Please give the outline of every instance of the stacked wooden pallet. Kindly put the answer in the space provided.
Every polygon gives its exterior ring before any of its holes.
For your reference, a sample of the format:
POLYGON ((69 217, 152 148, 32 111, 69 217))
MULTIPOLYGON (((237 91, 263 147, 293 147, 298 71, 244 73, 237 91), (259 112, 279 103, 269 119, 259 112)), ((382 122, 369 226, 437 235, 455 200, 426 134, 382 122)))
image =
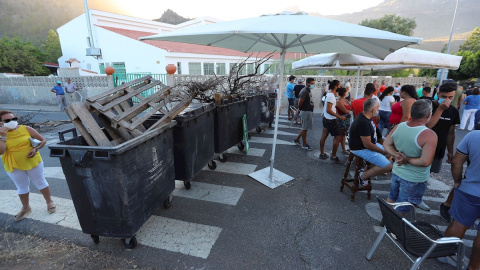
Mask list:
POLYGON ((72 103, 66 110, 66 112, 89 146, 114 146, 129 140, 142 134, 147 131, 157 128, 171 121, 190 104, 191 98, 183 96, 172 95, 171 87, 166 86, 160 81, 154 79, 150 76, 146 76, 126 83, 95 96, 89 98, 83 103, 72 103), (157 112, 161 112, 164 116, 146 130, 143 124, 144 122, 157 112), (149 96, 145 95, 146 91, 153 88, 157 88, 162 89, 149 96), (135 97, 139 102, 132 102, 135 97), (105 127, 102 129, 98 123, 105 127))

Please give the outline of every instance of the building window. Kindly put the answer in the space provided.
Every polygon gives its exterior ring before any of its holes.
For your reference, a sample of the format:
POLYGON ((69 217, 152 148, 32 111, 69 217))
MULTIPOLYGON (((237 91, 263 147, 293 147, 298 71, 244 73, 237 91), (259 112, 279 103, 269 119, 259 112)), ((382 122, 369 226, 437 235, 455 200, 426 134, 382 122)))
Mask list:
POLYGON ((254 71, 254 64, 252 63, 248 63, 247 62, 246 67, 247 74, 252 74, 254 71))
POLYGON ((105 64, 103 63, 99 63, 99 66, 100 74, 105 74, 104 68, 105 70, 105 64))
POLYGON ((177 62, 177 74, 181 75, 182 74, 181 67, 181 62, 177 62))
POLYGON ((112 66, 115 70, 116 75, 117 74, 122 73, 126 73, 126 71, 125 62, 112 62, 112 66))
POLYGON ((266 74, 277 74, 277 66, 274 64, 264 64, 264 71, 266 71, 265 75, 266 74))
POLYGON ((215 63, 204 63, 203 66, 204 71, 204 75, 215 75, 214 64, 215 63))
POLYGON ((197 62, 189 62, 189 75, 202 75, 201 70, 201 63, 197 62))
POLYGON ((226 63, 217 63, 216 68, 216 75, 225 75, 226 73, 226 63))

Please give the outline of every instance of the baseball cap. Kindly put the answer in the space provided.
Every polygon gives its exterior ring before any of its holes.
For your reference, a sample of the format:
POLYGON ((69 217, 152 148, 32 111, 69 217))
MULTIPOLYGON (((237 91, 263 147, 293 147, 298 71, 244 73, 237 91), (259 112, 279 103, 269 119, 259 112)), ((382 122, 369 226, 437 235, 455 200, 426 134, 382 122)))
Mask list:
POLYGON ((303 79, 298 79, 297 82, 299 83, 303 83, 303 79))
POLYGON ((59 80, 56 81, 57 84, 61 84, 61 81, 59 80))

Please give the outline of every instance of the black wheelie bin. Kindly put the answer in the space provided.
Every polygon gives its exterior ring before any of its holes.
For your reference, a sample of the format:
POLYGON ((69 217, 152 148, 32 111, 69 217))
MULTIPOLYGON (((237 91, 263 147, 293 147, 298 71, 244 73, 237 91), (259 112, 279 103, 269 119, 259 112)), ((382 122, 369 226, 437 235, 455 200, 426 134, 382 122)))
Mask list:
POLYGON ((82 136, 76 137, 66 141, 62 139, 65 132, 76 131, 74 129, 59 133, 61 142, 49 146, 51 157, 59 157, 82 230, 85 234, 90 234, 95 243, 99 243, 99 236, 121 238, 126 248, 134 248, 137 243, 135 235, 140 228, 162 204, 167 208, 171 205, 172 193, 175 188, 175 176, 173 160, 173 127, 177 123, 173 121, 114 147, 88 146, 82 136))
MULTIPOLYGON (((190 189, 191 185, 190 181, 206 166, 213 170, 216 168, 216 163, 212 160, 214 156, 214 115, 215 105, 212 103, 192 103, 180 114, 173 119, 178 123, 173 128, 174 157, 175 171, 175 180, 184 180, 184 185, 186 189, 190 189)), ((147 128, 163 116, 163 114, 154 114, 143 124, 147 128)))
POLYGON ((226 156, 222 153, 231 147, 241 143, 243 139, 243 126, 242 119, 247 111, 247 99, 240 99, 242 100, 222 105, 217 105, 215 113, 214 137, 215 153, 220 154, 219 159, 222 163, 226 161, 226 156))

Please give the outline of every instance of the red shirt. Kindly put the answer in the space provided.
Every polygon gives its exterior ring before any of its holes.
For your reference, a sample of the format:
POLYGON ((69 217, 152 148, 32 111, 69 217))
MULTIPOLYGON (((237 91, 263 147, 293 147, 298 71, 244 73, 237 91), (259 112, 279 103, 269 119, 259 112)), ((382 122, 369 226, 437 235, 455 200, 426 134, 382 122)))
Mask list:
POLYGON ((363 105, 366 99, 367 98, 361 98, 354 100, 351 105, 351 107, 354 113, 354 117, 355 117, 360 113, 363 111, 363 105))
POLYGON ((382 85, 379 90, 381 94, 382 93, 383 93, 386 88, 387 88, 386 85, 382 85))
POLYGON ((398 124, 400 123, 403 116, 403 110, 401 106, 402 101, 397 103, 392 106, 392 112, 389 119, 389 124, 398 124))
MULTIPOLYGON (((360 98, 355 100, 354 100, 351 105, 351 107, 354 113, 354 117, 355 117, 363 111, 363 105, 366 99, 367 98, 360 98)), ((375 117, 372 118, 375 125, 376 126, 378 126, 377 122, 375 117)))

